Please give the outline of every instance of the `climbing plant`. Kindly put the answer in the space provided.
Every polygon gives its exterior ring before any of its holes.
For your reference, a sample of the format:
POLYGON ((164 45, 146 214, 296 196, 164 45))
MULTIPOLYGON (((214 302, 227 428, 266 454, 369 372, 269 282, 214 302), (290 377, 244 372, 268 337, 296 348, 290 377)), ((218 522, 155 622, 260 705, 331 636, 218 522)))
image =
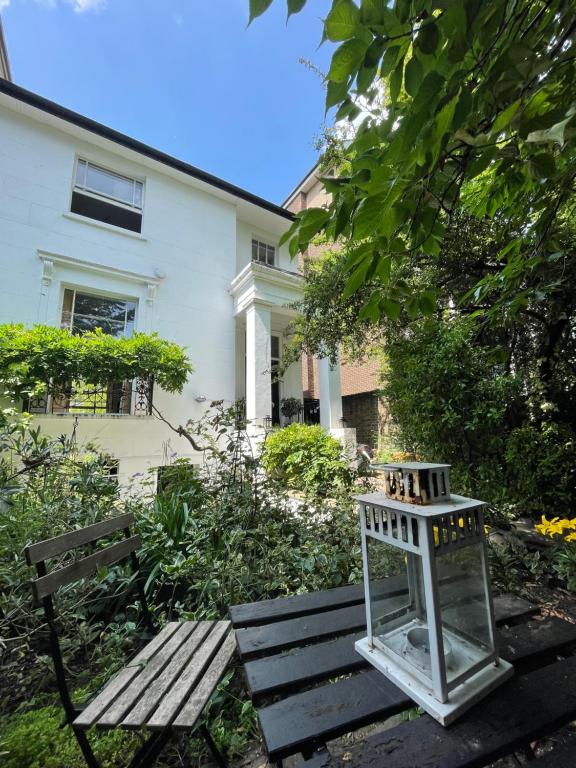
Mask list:
POLYGON ((68 330, 42 325, 26 328, 23 324, 0 325, 0 387, 4 394, 16 399, 24 398, 73 381, 83 381, 104 386, 111 382, 152 377, 161 388, 169 392, 180 392, 193 369, 184 348, 151 334, 136 333, 130 337, 117 338, 97 330, 74 336, 68 330))

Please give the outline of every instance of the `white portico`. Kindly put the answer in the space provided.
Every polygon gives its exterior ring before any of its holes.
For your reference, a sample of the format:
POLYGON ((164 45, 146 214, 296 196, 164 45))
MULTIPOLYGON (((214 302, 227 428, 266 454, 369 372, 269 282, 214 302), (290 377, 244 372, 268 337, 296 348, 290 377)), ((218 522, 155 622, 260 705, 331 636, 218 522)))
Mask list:
MULTIPOLYGON (((276 382, 272 374, 280 360, 283 347, 288 338, 291 322, 297 314, 293 305, 303 297, 303 279, 301 275, 284 269, 253 262, 245 267, 232 282, 230 291, 234 301, 234 313, 236 320, 236 385, 238 398, 245 398, 247 418, 258 427, 282 425, 284 420, 280 412, 280 400, 291 397, 302 400, 302 382, 300 362, 294 363, 286 370, 280 381, 276 382)), ((343 429, 339 363, 334 366, 327 359, 319 361, 321 423, 324 428, 346 441, 353 437, 343 429)))

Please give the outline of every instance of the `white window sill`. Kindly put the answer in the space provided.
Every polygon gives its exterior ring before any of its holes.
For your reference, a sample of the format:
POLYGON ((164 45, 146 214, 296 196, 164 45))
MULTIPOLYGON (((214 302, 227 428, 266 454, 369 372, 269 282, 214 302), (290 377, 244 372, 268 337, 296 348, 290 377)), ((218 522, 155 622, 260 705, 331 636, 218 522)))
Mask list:
POLYGON ((139 233, 109 224, 105 222, 101 222, 95 219, 71 212, 66 212, 62 214, 64 218, 74 221, 87 224, 99 228, 141 241, 147 242, 147 238, 144 237, 139 233))

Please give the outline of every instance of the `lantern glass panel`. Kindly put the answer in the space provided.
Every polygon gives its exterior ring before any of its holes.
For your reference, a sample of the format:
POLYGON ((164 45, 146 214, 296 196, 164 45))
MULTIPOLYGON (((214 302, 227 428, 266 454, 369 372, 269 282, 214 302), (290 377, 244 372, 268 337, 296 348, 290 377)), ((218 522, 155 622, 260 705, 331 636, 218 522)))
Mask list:
POLYGON ((491 633, 491 619, 489 611, 489 586, 484 578, 483 559, 483 543, 479 543, 460 548, 437 557, 437 568, 442 628, 445 646, 450 643, 452 652, 447 660, 446 669, 447 682, 449 683, 467 672, 494 652, 494 648, 491 633))
POLYGON ((419 670, 427 678, 431 678, 431 670, 427 626, 427 620, 422 563, 422 556, 401 550, 382 541, 367 537, 367 544, 372 640, 374 644, 394 654, 419 670))

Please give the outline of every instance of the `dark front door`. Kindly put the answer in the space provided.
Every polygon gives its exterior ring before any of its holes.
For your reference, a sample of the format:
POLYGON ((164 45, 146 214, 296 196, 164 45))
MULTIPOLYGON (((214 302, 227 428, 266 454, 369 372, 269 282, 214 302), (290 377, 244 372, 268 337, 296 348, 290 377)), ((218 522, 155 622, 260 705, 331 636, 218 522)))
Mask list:
POLYGON ((275 373, 274 369, 272 373, 273 377, 271 385, 272 413, 272 422, 273 426, 280 426, 280 389, 279 382, 274 379, 275 373))

